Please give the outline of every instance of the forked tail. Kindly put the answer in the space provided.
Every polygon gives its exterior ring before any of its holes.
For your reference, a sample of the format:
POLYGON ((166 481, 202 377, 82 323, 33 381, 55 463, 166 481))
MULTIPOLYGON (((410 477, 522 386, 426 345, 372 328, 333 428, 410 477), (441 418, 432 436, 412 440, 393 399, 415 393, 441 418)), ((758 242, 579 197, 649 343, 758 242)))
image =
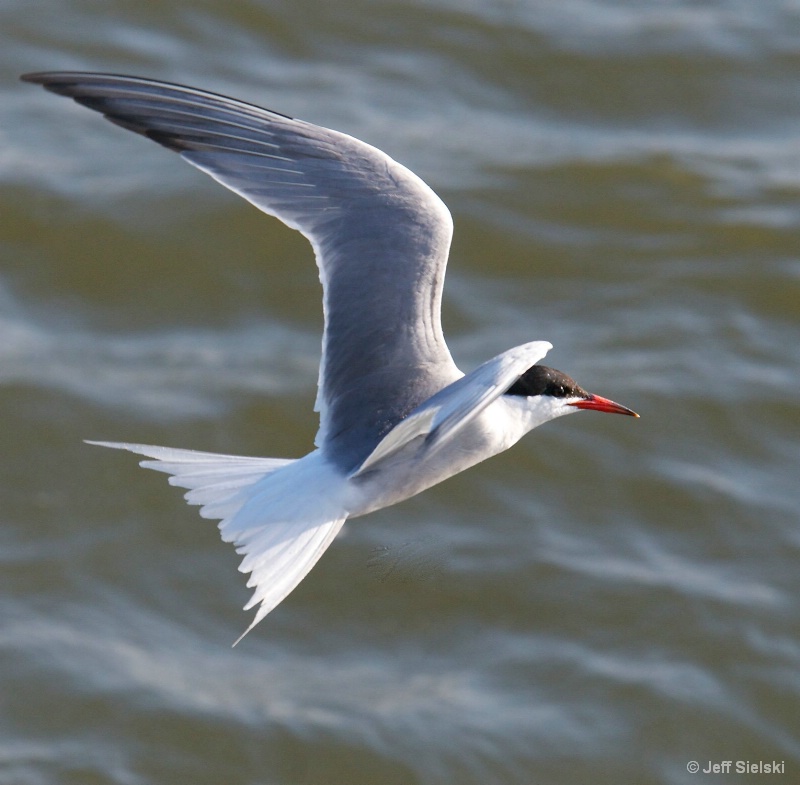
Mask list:
POLYGON ((247 586, 256 590, 244 610, 260 605, 253 621, 234 646, 299 584, 331 543, 347 518, 345 506, 346 480, 315 451, 299 460, 234 456, 137 444, 89 441, 89 444, 125 450, 150 458, 139 463, 143 467, 170 474, 169 484, 188 489, 185 498, 188 503, 201 505, 200 514, 203 518, 220 519, 219 527, 224 541, 233 543, 244 558, 238 570, 250 574, 247 586))

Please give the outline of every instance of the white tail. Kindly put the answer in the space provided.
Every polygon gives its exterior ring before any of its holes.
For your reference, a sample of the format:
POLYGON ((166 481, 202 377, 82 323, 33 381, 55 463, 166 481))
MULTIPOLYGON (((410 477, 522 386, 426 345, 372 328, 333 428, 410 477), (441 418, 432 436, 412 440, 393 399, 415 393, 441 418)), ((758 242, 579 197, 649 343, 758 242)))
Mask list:
POLYGON ((154 459, 141 461, 141 466, 170 474, 169 484, 189 489, 185 496, 187 503, 201 505, 200 515, 205 518, 220 519, 219 527, 224 541, 232 542, 244 558, 238 570, 252 574, 246 585, 256 590, 244 610, 260 605, 253 621, 234 646, 297 586, 331 543, 346 519, 345 498, 346 480, 327 463, 317 450, 299 460, 234 456, 137 444, 89 441, 89 444, 125 450, 154 459))

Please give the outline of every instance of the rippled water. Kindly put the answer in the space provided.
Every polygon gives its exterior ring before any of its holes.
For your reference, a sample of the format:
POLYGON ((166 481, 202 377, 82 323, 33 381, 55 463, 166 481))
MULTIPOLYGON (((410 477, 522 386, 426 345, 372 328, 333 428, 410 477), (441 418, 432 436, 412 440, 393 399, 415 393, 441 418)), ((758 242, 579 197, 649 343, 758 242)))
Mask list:
POLYGON ((376 2, 19 3, 0 8, 0 317, 1 495, 0 784, 282 784, 693 783, 712 778, 687 765, 734 761, 714 782, 800 782, 800 406, 800 4, 789 0, 742 1, 376 2), (52 68, 110 70, 176 80, 243 98, 362 137, 411 167, 444 196, 457 223, 443 318, 453 354, 465 369, 514 344, 541 338, 555 343, 548 360, 587 387, 638 409, 641 421, 582 414, 537 430, 511 451, 404 504, 352 523, 302 585, 235 650, 229 646, 249 621, 239 608, 249 597, 234 554, 161 477, 141 472, 131 458, 87 447, 82 438, 130 440, 245 454, 301 456, 311 445, 321 317, 316 269, 304 241, 165 152, 17 79, 21 72, 52 68), (735 761, 782 763, 780 775, 735 772, 735 761))

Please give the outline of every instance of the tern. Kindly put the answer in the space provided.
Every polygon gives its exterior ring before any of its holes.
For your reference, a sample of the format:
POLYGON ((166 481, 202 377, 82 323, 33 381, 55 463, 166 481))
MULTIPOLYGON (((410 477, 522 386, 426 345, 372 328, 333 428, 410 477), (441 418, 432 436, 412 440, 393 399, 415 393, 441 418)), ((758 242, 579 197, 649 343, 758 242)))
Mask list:
POLYGON ((398 503, 512 446, 530 430, 552 419, 585 409, 639 417, 635 412, 608 399, 588 393, 563 372, 538 364, 552 346, 547 341, 534 341, 509 349, 466 374, 457 368, 444 340, 440 318, 442 291, 453 226, 448 208, 422 179, 378 149, 351 136, 211 92, 139 77, 84 72, 41 72, 21 77, 103 114, 109 121, 161 144, 265 212, 302 233, 313 246, 323 291, 324 332, 315 410, 320 414, 314 449, 300 459, 245 457, 130 443, 88 442, 145 456, 140 466, 170 474, 169 483, 187 489, 186 501, 201 506, 200 516, 218 520, 223 541, 234 543, 254 593, 244 610, 258 606, 255 618, 236 644, 301 582, 333 540, 346 520, 398 503))

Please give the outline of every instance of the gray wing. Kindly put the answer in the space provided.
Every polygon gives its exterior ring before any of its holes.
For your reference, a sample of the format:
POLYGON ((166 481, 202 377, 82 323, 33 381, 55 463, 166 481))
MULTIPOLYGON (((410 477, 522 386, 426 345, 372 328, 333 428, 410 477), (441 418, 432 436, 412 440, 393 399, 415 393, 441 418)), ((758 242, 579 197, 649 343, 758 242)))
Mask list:
POLYGON ((317 441, 343 469, 352 470, 364 460, 388 431, 420 403, 460 376, 447 349, 440 323, 441 294, 453 224, 446 206, 421 179, 377 149, 354 138, 239 101, 192 88, 127 76, 71 72, 30 73, 22 78, 104 114, 111 121, 180 153, 182 157, 261 209, 303 233, 314 247, 323 289, 325 328, 317 405, 321 420, 317 441))

